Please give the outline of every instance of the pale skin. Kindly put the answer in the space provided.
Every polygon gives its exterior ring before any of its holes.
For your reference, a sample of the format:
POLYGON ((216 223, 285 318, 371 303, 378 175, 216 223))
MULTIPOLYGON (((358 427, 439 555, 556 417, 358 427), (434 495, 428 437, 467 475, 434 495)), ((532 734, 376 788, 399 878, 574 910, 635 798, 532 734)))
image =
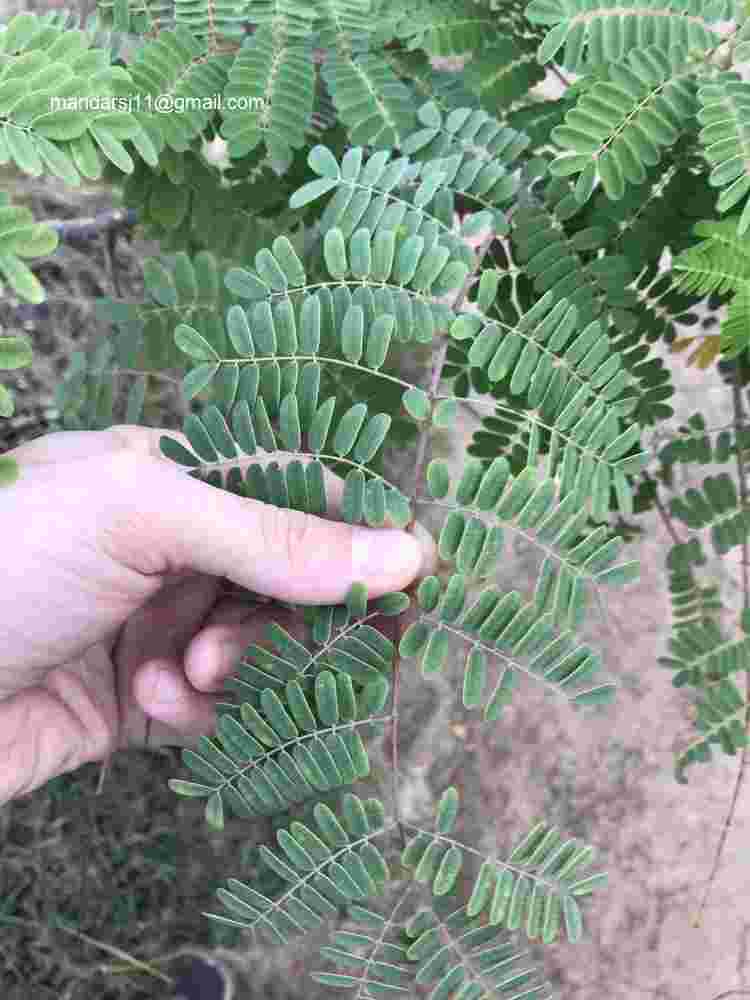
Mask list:
POLYGON ((405 586, 434 566, 434 545, 427 534, 352 526, 336 520, 343 482, 328 473, 329 514, 325 518, 279 509, 199 482, 159 453, 158 438, 165 433, 188 444, 180 432, 119 424, 105 431, 57 432, 29 442, 10 452, 22 469, 18 482, 0 490, 0 523, 3 529, 3 585, 0 595, 0 803, 28 793, 54 777, 129 747, 194 744, 199 735, 214 732, 216 700, 226 700, 222 685, 249 644, 263 639, 268 621, 276 620, 293 632, 300 617, 283 608, 262 609, 242 598, 222 595, 230 584, 287 602, 321 604, 342 602, 352 582, 365 582, 370 598, 405 586))

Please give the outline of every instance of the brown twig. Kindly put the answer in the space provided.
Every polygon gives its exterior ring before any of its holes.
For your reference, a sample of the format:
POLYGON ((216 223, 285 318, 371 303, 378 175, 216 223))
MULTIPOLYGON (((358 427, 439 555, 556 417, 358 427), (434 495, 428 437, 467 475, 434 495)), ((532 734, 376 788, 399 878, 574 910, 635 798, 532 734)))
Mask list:
MULTIPOLYGON (((426 391, 431 403, 433 402, 438 390, 447 353, 450 342, 450 335, 446 332, 440 341, 434 354, 429 385, 426 391)), ((475 268, 467 277, 452 307, 453 311, 458 311, 464 303, 470 289, 489 247, 495 238, 494 230, 477 248, 477 259, 475 268)), ((421 430, 417 444, 413 482, 412 495, 416 496, 418 488, 423 476, 431 422, 427 421, 421 430)))
MULTIPOLYGON (((399 647, 404 629, 404 616, 399 616, 395 633, 395 653, 393 671, 391 747, 392 793, 394 813, 404 843, 405 837, 400 817, 398 798, 399 755, 398 746, 398 724, 400 700, 400 664, 399 647)), ((431 404, 435 401, 439 386, 450 340, 447 330, 434 350, 430 379, 427 392, 431 404)), ((420 432, 416 447, 415 464, 411 496, 416 497, 424 472, 430 428, 430 422, 426 421, 420 432)), ((462 306, 487 252, 496 235, 492 231, 477 248, 477 256, 475 268, 467 277, 452 307, 455 312, 462 306)), ((416 513, 406 529, 413 532, 416 513)))
MULTIPOLYGON (((746 745, 741 749, 740 766, 736 779, 729 809, 722 830, 711 871, 697 914, 694 920, 694 925, 699 925, 705 906, 716 876, 747 772, 748 749, 746 745)), ((733 401, 735 432, 738 443, 744 430, 745 418, 740 379, 739 363, 736 364, 733 388, 733 401)), ((738 446, 736 450, 736 460, 741 506, 743 512, 748 510, 748 492, 747 479, 742 448, 738 446)), ((748 570, 748 542, 746 536, 741 545, 743 605, 743 611, 747 611, 750 606, 750 582, 748 570)), ((750 673, 746 673, 746 696, 745 731, 750 730, 750 673)))
POLYGON ((137 220, 136 212, 131 209, 116 209, 100 213, 95 216, 64 221, 52 220, 40 220, 40 224, 46 225, 57 231, 60 241, 73 241, 93 238, 105 233, 127 228, 136 224, 137 220))
POLYGON ((669 512, 662 502, 658 492, 658 482, 653 479, 646 471, 643 474, 645 480, 651 482, 655 482, 655 505, 660 516, 667 530, 675 544, 683 544, 682 540, 675 529, 673 520, 669 512))
POLYGON ((564 75, 556 65, 552 63, 549 68, 550 68, 552 72, 560 81, 566 88, 570 86, 570 82, 564 75))

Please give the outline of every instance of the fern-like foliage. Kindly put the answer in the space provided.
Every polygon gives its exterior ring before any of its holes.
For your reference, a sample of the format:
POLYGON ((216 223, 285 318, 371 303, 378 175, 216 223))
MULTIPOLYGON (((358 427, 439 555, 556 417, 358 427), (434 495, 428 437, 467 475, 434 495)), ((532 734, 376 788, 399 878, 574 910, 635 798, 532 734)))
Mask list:
POLYGON ((138 35, 154 35, 179 25, 185 28, 192 36, 205 42, 209 51, 213 52, 231 42, 242 38, 247 12, 247 0, 169 0, 100 0, 98 6, 102 21, 119 32, 128 32, 138 35))
POLYGON ((494 587, 485 588, 476 600, 464 612, 465 586, 463 574, 453 574, 443 591, 436 577, 427 577, 420 586, 419 599, 423 614, 404 633, 399 649, 402 656, 413 657, 422 654, 421 669, 425 677, 442 669, 447 656, 452 635, 466 639, 470 644, 464 667, 463 700, 465 708, 478 708, 486 697, 483 719, 495 721, 500 718, 503 707, 510 702, 513 688, 521 674, 538 678, 547 685, 558 689, 576 705, 604 704, 615 696, 616 687, 609 683, 573 692, 577 684, 588 681, 600 666, 600 659, 590 648, 576 644, 571 631, 559 632, 554 628, 554 613, 545 613, 538 600, 524 605, 518 592, 503 593, 494 587), (495 658, 504 668, 487 698, 488 657, 495 658))
POLYGON ((609 65, 607 82, 598 82, 584 93, 574 109, 567 112, 564 123, 552 130, 552 139, 567 151, 553 163, 552 172, 563 175, 580 174, 575 191, 577 200, 582 203, 590 197, 598 175, 608 197, 618 201, 623 195, 627 184, 640 184, 646 180, 646 168, 659 164, 662 148, 673 145, 697 108, 691 77, 692 65, 686 49, 672 47, 667 56, 657 46, 631 50, 626 61, 609 65))
POLYGON ((675 276, 680 287, 694 294, 732 296, 726 316, 722 322, 718 347, 726 357, 737 357, 750 343, 750 240, 737 234, 737 220, 727 219, 720 222, 702 222, 695 225, 695 234, 707 238, 685 250, 674 261, 675 276))
MULTIPOLYGON (((387 153, 373 155, 363 164, 362 149, 349 150, 340 167, 326 150, 313 149, 309 163, 321 177, 301 188, 291 199, 292 206, 299 208, 334 190, 337 194, 328 204, 321 220, 322 231, 335 226, 348 236, 357 224, 384 229, 406 227, 406 232, 431 243, 438 241, 469 263, 472 257, 455 231, 455 204, 458 197, 474 202, 478 211, 470 213, 463 223, 460 235, 471 236, 484 226, 490 225, 504 232, 506 223, 502 208, 518 190, 519 182, 508 167, 526 146, 525 138, 508 130, 496 155, 467 155, 461 150, 450 156, 415 164, 407 156, 392 160, 387 153)), ((421 112, 429 127, 419 131, 409 142, 408 149, 417 148, 435 136, 443 124, 437 107, 429 106, 421 112)), ((447 128, 451 136, 469 113, 468 108, 463 116, 455 116, 447 128)), ((460 148, 461 141, 458 135, 452 143, 460 148)))
POLYGON ((188 322, 203 337, 215 343, 228 344, 219 313, 223 305, 231 299, 222 285, 222 271, 216 258, 206 251, 191 257, 184 253, 176 254, 170 267, 155 258, 147 258, 143 265, 144 284, 148 299, 142 303, 127 303, 109 299, 102 300, 98 305, 100 316, 109 320, 118 328, 119 334, 114 343, 117 362, 124 367, 143 370, 158 369, 183 364, 184 356, 174 343, 174 330, 180 322, 188 322))
MULTIPOLYGON (((717 202, 717 210, 723 213, 737 206, 745 197, 750 189, 750 171, 748 167, 750 148, 747 137, 747 125, 750 120, 750 88, 736 72, 725 72, 705 83, 698 94, 701 105, 698 120, 703 127, 699 135, 706 159, 711 168, 709 179, 711 185, 722 189, 717 202)), ((742 237, 750 224, 750 210, 746 202, 737 225, 738 234, 742 237)))
POLYGON ((222 133, 227 142, 230 157, 242 157, 263 141, 270 155, 285 163, 290 162, 291 150, 303 146, 313 106, 313 91, 312 56, 310 46, 293 37, 280 39, 272 27, 263 27, 245 42, 231 69, 225 94, 229 110, 225 113, 222 133), (248 107, 251 98, 259 103, 260 108, 248 107))
MULTIPOLYGON (((311 685, 303 686, 295 676, 277 693, 271 683, 260 692, 257 709, 248 701, 242 702, 239 719, 228 713, 219 718, 216 740, 200 737, 197 750, 183 750, 183 761, 200 781, 172 780, 170 787, 180 795, 207 798, 206 821, 219 830, 224 827, 224 802, 239 816, 250 817, 276 814, 320 792, 326 792, 366 777, 370 772, 369 759, 358 729, 372 724, 364 720, 384 706, 388 690, 387 683, 370 682, 358 698, 349 674, 320 671, 311 685)), ((287 650, 294 641, 288 635, 284 637, 287 650)), ((270 679, 278 682, 278 671, 270 679)))
POLYGON ((136 115, 159 154, 165 145, 177 152, 185 152, 194 139, 204 131, 212 116, 212 99, 224 89, 227 79, 226 60, 209 54, 207 43, 199 40, 186 26, 178 25, 172 30, 164 31, 141 47, 129 68, 132 80, 132 101, 137 110, 136 115))
POLYGON ((569 940, 579 940, 583 924, 576 898, 590 893, 606 880, 603 874, 574 878, 593 858, 593 848, 572 840, 564 841, 557 830, 539 822, 515 845, 506 861, 487 859, 483 862, 467 904, 457 906, 452 894, 468 854, 478 854, 450 837, 457 817, 459 802, 457 790, 452 786, 443 793, 436 809, 434 831, 413 826, 414 832, 401 853, 401 863, 414 881, 404 887, 388 924, 378 913, 357 904, 349 907, 349 917, 355 929, 336 933, 333 946, 321 950, 338 971, 313 974, 317 982, 337 989, 356 988, 374 993, 408 992, 411 983, 432 987, 432 995, 442 996, 458 990, 469 996, 485 993, 499 997, 521 996, 533 998, 548 996, 547 985, 519 947, 503 933, 522 928, 529 939, 554 943, 564 924, 569 940), (418 894, 418 884, 428 885, 432 897, 422 903, 418 894))
POLYGON ((673 628, 677 630, 684 626, 695 624, 703 625, 716 620, 719 614, 723 610, 718 587, 714 585, 702 585, 696 573, 695 567, 705 565, 706 561, 699 539, 695 538, 689 542, 676 543, 669 552, 666 563, 669 579, 669 586, 672 609, 673 628))
POLYGON ((717 553, 722 555, 730 549, 746 540, 750 526, 750 512, 745 510, 731 477, 726 472, 715 476, 709 476, 703 481, 702 490, 688 489, 682 497, 677 497, 671 501, 671 513, 694 530, 710 528, 711 539, 717 553))
POLYGON ((712 754, 711 744, 719 744, 723 752, 731 756, 747 745, 746 720, 749 706, 732 681, 725 679, 702 688, 703 696, 697 703, 695 726, 703 734, 691 743, 678 757, 676 768, 676 779, 681 783, 686 783, 684 772, 688 765, 697 762, 707 762, 711 760, 712 754))
MULTIPOLYGON (((510 107, 525 100, 530 90, 544 79, 544 71, 536 59, 534 40, 521 36, 498 37, 477 52, 465 70, 466 85, 477 95, 482 107, 488 111, 510 107)), ((517 128, 526 129, 515 122, 509 122, 517 128)))
POLYGON ((294 934, 314 929, 336 914, 336 908, 355 900, 365 900, 381 892, 389 876, 388 866, 381 850, 372 841, 385 832, 383 805, 378 799, 363 800, 347 792, 342 799, 342 814, 340 818, 322 802, 314 808, 316 830, 296 821, 277 832, 278 852, 261 845, 261 860, 289 885, 278 898, 268 898, 239 880, 230 879, 226 889, 219 888, 217 895, 232 917, 208 913, 208 917, 218 922, 251 930, 274 942, 285 942, 294 934))
POLYGON ((414 110, 412 97, 407 87, 398 78, 382 55, 374 52, 356 53, 335 53, 325 65, 323 76, 340 118, 348 128, 352 143, 359 145, 367 144, 378 150, 399 147, 414 125, 414 110))
POLYGON ((44 291, 40 283, 26 263, 28 259, 52 253, 56 248, 58 241, 57 233, 51 226, 35 222, 29 208, 12 204, 7 194, 0 192, 0 271, 4 284, 0 286, 0 294, 6 294, 9 290, 32 304, 44 301, 44 291))
POLYGON ((58 28, 46 23, 33 13, 17 14, 0 35, 0 164, 13 164, 21 171, 33 176, 49 173, 76 187, 84 176, 87 180, 101 178, 105 163, 111 163, 127 174, 133 170, 134 162, 124 143, 129 140, 152 165, 156 163, 156 151, 133 113, 119 105, 133 85, 128 72, 121 67, 111 65, 108 50, 92 47, 92 38, 83 31, 58 28))
POLYGON ((581 207, 570 184, 562 178, 552 178, 532 202, 519 208, 513 215, 512 239, 515 256, 539 297, 550 291, 555 301, 566 298, 577 308, 580 321, 586 325, 615 309, 620 315, 637 306, 637 295, 628 287, 635 277, 625 257, 614 253, 603 259, 597 251, 606 243, 606 232, 594 227, 587 227, 578 232, 569 231, 565 224, 579 212, 581 207))
POLYGON ((735 0, 644 0, 644 2, 598 3, 591 0, 531 0, 526 9, 526 16, 532 23, 550 27, 538 51, 539 62, 546 63, 557 56, 560 64, 577 73, 586 68, 619 61, 633 48, 643 49, 657 42, 664 52, 679 45, 686 49, 709 50, 720 43, 719 23, 735 17, 735 0))
POLYGON ((397 13, 394 26, 395 35, 404 43, 407 50, 420 48, 430 56, 442 56, 473 51, 483 46, 488 39, 493 40, 498 26, 498 19, 490 10, 470 0, 451 2, 426 3, 422 0, 409 0, 397 13))
POLYGON ((659 452, 659 459, 664 466, 671 466, 675 463, 688 463, 709 464, 713 462, 723 464, 727 463, 731 456, 745 452, 750 445, 750 428, 741 428, 737 429, 723 428, 717 431, 708 430, 704 416, 700 413, 694 413, 685 423, 679 427, 673 437, 659 452))

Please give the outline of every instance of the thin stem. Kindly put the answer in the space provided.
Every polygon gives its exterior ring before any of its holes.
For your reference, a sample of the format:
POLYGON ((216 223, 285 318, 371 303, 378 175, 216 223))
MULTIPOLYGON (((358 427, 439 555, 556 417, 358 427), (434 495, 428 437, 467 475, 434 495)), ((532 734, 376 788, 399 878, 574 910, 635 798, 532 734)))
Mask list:
POLYGON ((675 544, 683 544, 682 540, 676 530, 671 515, 668 510, 664 505, 658 491, 658 482, 653 479, 645 470, 643 476, 646 481, 655 483, 655 504, 658 512, 670 536, 675 544))
POLYGON ((401 659, 399 646, 402 633, 401 621, 402 615, 394 622, 393 635, 394 648, 393 675, 390 739, 391 757, 391 789, 392 805, 399 832, 402 848, 406 846, 406 837, 403 824, 400 817, 399 788, 399 749, 398 745, 399 729, 400 683, 400 673, 401 659))
MULTIPOLYGON (((716 876, 747 772, 748 749, 746 745, 741 749, 740 766, 737 776, 730 805, 717 847, 710 875, 696 916, 693 921, 696 926, 700 924, 705 906, 716 876)), ((744 429, 745 419, 738 360, 735 365, 733 389, 733 405, 735 432, 738 442, 744 429)), ((742 449, 739 446, 736 450, 736 461, 742 511, 748 511, 748 485, 742 449)), ((741 548, 743 605, 743 613, 750 607, 750 581, 748 569, 748 542, 745 536, 741 548)), ((750 730, 750 672, 746 672, 746 694, 745 731, 750 730)))
MULTIPOLYGON (((441 339, 434 353, 430 380, 427 390, 427 394, 432 404, 437 395, 450 341, 450 335, 446 332, 441 339)), ((483 241, 477 249, 477 259, 475 268, 467 277, 452 307, 453 312, 458 312, 461 308, 481 266, 483 260, 495 236, 494 230, 483 241)), ((424 473, 427 447, 431 425, 428 419, 421 430, 417 444, 413 482, 412 495, 416 495, 424 473)))
MULTIPOLYGON (((391 762, 392 772, 392 796, 394 813, 403 844, 406 837, 400 815, 398 795, 399 762, 398 729, 400 698, 400 661, 399 648, 405 625, 405 619, 403 615, 397 620, 394 639, 395 649, 392 696, 391 762)), ((447 330, 434 349, 430 379, 427 391, 431 407, 437 396, 450 340, 447 330)), ((416 448, 415 463, 411 494, 415 499, 424 473, 431 422, 427 420, 421 428, 416 448)), ((494 230, 482 242, 478 248, 475 268, 466 278, 452 307, 456 312, 461 308, 481 266, 483 260, 495 236, 494 230)), ((416 503, 413 516, 406 530, 413 532, 416 521, 416 503)))
POLYGON ((122 367, 116 367, 108 371, 114 375, 126 374, 139 376, 144 375, 172 383, 178 386, 182 385, 182 378, 169 375, 162 371, 147 371, 122 367))
MULTIPOLYGON (((736 449, 736 462, 742 510, 747 510, 748 500, 748 487, 743 452, 739 444, 743 432, 745 419, 740 380, 739 361, 735 370, 735 378, 733 386, 733 404, 735 428, 735 434, 738 445, 736 449)), ((741 545, 742 561, 743 595, 743 610, 747 610, 750 605, 750 581, 748 573, 748 543, 746 535, 741 545)))
MULTIPOLYGON (((447 332, 441 340, 434 354, 433 359, 430 381, 427 391, 428 396, 432 405, 437 392, 446 358, 450 339, 447 332)), ((411 493, 415 496, 423 476, 430 428, 430 422, 429 417, 420 432, 416 450, 415 463, 411 493)))
POLYGON ((566 88, 570 87, 570 82, 553 62, 550 66, 552 72, 566 88))

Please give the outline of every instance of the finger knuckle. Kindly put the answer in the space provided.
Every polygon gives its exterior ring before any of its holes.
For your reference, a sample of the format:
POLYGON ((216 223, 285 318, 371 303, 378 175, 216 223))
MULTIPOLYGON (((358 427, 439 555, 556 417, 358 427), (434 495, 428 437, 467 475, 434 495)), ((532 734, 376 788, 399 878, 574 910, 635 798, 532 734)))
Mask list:
POLYGON ((286 563, 292 573, 303 573, 309 567, 311 553, 314 545, 315 521, 313 516, 304 512, 277 508, 270 508, 266 523, 267 534, 265 539, 269 550, 286 563))

